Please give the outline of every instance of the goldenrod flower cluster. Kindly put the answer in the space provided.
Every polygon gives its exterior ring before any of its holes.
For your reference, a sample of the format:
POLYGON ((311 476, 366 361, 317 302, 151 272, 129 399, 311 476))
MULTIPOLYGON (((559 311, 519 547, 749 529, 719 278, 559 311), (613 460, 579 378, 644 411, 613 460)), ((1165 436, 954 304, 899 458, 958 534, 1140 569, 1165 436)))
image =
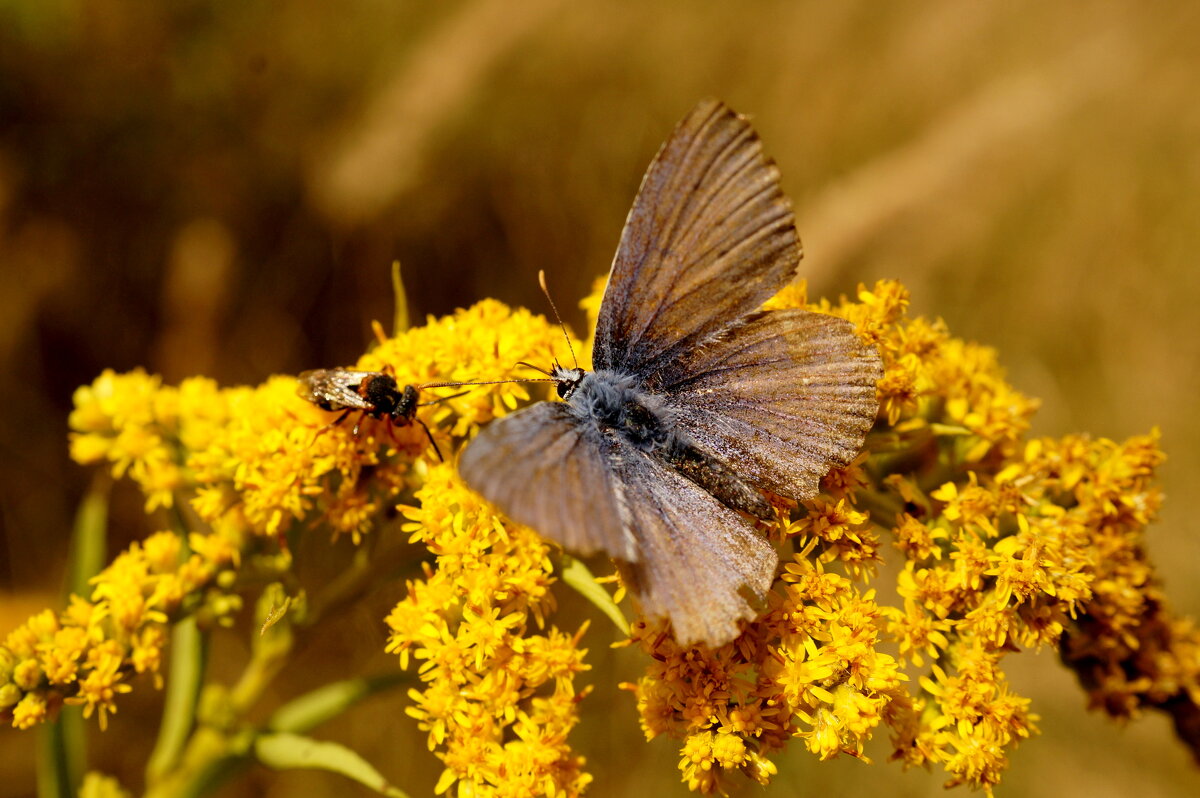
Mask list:
MULTIPOLYGON (((108 713, 116 711, 115 696, 132 690, 126 680, 134 674, 151 673, 157 684, 168 620, 185 611, 197 612, 208 588, 228 579, 239 558, 239 540, 226 534, 190 535, 186 552, 182 536, 171 532, 159 532, 133 545, 93 580, 94 588, 88 599, 72 596, 68 607, 59 614, 46 609, 7 635, 0 649, 0 711, 10 715, 13 726, 26 729, 42 721, 63 703, 83 705, 85 718, 97 711, 101 728, 106 726, 108 713)), ((220 615, 233 607, 217 599, 210 606, 220 615)))
POLYGON ((666 733, 683 739, 680 768, 689 787, 707 793, 721 790, 724 777, 737 771, 764 783, 776 770, 770 760, 794 736, 822 760, 842 754, 863 757, 863 744, 881 730, 890 734, 894 757, 906 765, 941 766, 949 776, 948 785, 967 784, 989 792, 999 781, 1012 747, 1037 731, 1028 700, 1010 691, 1002 667, 1004 657, 1028 647, 1060 646, 1097 704, 1120 716, 1151 706, 1194 716, 1200 697, 1200 637, 1189 621, 1172 617, 1145 555, 1141 537, 1161 501, 1152 474, 1162 458, 1155 433, 1120 444, 1083 437, 1025 440, 1036 403, 1006 384, 993 350, 951 337, 941 323, 906 318, 907 293, 895 282, 882 282, 850 302, 808 304, 801 286, 774 297, 772 307, 805 307, 846 317, 883 355, 887 371, 879 384, 881 418, 858 462, 825 478, 822 495, 791 508, 768 531, 789 554, 764 614, 733 642, 713 651, 679 648, 661 628, 636 627, 633 637, 653 658, 644 678, 626 686, 635 693, 647 738, 666 733), (896 606, 881 605, 869 584, 886 563, 900 601, 896 606))
MULTIPOLYGON (((383 506, 394 506, 396 493, 421 483, 411 475, 414 457, 428 448, 424 430, 418 425, 365 424, 359 437, 322 432, 332 417, 298 396, 295 377, 273 377, 260 386, 220 389, 211 379, 192 378, 173 388, 139 371, 121 375, 107 371, 92 384, 78 389, 71 418, 73 458, 84 465, 108 461, 115 477, 128 475, 144 490, 147 510, 173 505, 176 494, 189 495, 191 508, 208 524, 229 523, 256 535, 279 535, 320 508, 323 520, 334 532, 359 537, 369 531, 383 506), (384 457, 390 447, 399 448, 401 457, 384 457)), ((513 364, 522 359, 546 361, 556 334, 544 321, 524 311, 513 312, 498 302, 488 301, 388 340, 361 359, 356 368, 374 372, 390 366, 399 384, 509 378, 513 364)), ((511 383, 448 398, 421 415, 444 443, 453 435, 463 435, 529 397, 524 385, 511 383)), ((422 401, 435 400, 440 392, 431 391, 422 401)))
MULTIPOLYGON (((178 507, 197 529, 189 534, 165 532, 134 545, 92 580, 92 592, 58 614, 47 609, 10 634, 0 649, 0 715, 22 729, 40 722, 64 702, 85 704, 87 715, 98 709, 102 725, 137 673, 158 671, 168 623, 219 597, 235 599, 244 560, 274 550, 288 563, 286 537, 312 527, 358 538, 377 528, 383 515, 416 490, 418 506, 406 510, 419 526, 411 536, 438 556, 439 569, 398 606, 390 621, 403 627, 406 609, 416 606, 420 622, 395 630, 392 644, 407 664, 412 649, 429 684, 414 709, 448 767, 444 782, 526 784, 530 795, 549 788, 576 793, 589 778, 565 741, 577 715, 573 675, 584 668, 579 636, 546 627, 545 618, 554 605, 548 586, 554 581, 545 543, 528 529, 510 529, 459 482, 451 465, 440 465, 423 428, 366 419, 355 437, 351 422, 330 429, 333 415, 298 397, 296 377, 273 377, 260 386, 220 389, 211 380, 195 377, 174 388, 141 371, 121 375, 108 371, 76 393, 71 452, 80 464, 106 463, 116 477, 128 476, 144 491, 147 511, 178 507), (487 739, 495 744, 485 763, 474 758, 487 739), (491 737, 484 738, 475 717, 488 717, 491 737)), ((366 371, 390 370, 401 384, 506 378, 519 360, 548 364, 562 343, 561 330, 526 312, 487 301, 384 341, 355 366, 366 371)), ((510 383, 483 388, 423 390, 420 415, 445 452, 451 439, 471 435, 479 425, 529 399, 526 386, 510 383)), ((226 614, 239 604, 220 604, 226 614)))
MULTIPOLYGON (((1037 732, 1029 701, 1009 690, 1003 658, 1025 648, 1054 645, 1079 674, 1093 704, 1121 717, 1156 707, 1195 727, 1200 696, 1200 636, 1189 622, 1171 615, 1141 538, 1161 502, 1153 472, 1162 459, 1155 433, 1119 444, 1101 438, 1030 439, 1026 433, 1037 403, 1007 385, 993 350, 953 338, 942 323, 906 316, 908 294, 897 282, 882 282, 838 303, 808 303, 803 286, 784 290, 769 307, 804 307, 849 318, 885 359, 879 420, 857 462, 826 477, 820 496, 798 504, 778 499, 778 520, 761 526, 781 550, 781 567, 764 612, 737 639, 717 649, 679 647, 665 626, 634 623, 630 640, 650 654, 644 676, 630 684, 647 738, 665 734, 679 738, 681 778, 693 791, 718 793, 735 773, 766 784, 790 742, 825 760, 842 754, 863 758, 867 741, 885 735, 902 764, 942 767, 949 781, 988 791, 999 782, 1013 746, 1037 732)), ((579 795, 593 779, 567 740, 589 689, 574 680, 586 669, 586 627, 566 632, 553 625, 556 551, 534 532, 506 520, 459 481, 452 455, 481 426, 531 400, 523 384, 423 389, 419 413, 447 460, 440 462, 422 426, 363 418, 359 434, 296 395, 296 377, 275 377, 256 387, 222 389, 203 377, 173 387, 137 371, 105 374, 76 393, 70 451, 80 464, 102 464, 141 487, 149 513, 171 508, 182 524, 129 547, 61 612, 46 610, 9 634, 0 647, 0 718, 27 729, 72 702, 104 721, 139 673, 157 678, 170 623, 202 611, 220 620, 240 608, 239 596, 264 581, 247 577, 266 558, 279 573, 290 567, 288 540, 304 532, 361 537, 382 532, 393 509, 422 569, 388 617, 388 649, 421 678, 409 711, 444 768, 436 790, 474 796, 579 795)), ((520 360, 546 366, 563 347, 560 331, 539 317, 488 301, 381 341, 355 368, 391 371, 401 385, 505 379, 520 360)), ((599 293, 583 302, 594 319, 599 293)))
POLYGON ((386 618, 392 633, 387 650, 399 653, 404 668, 415 657, 424 688, 409 691, 415 705, 409 710, 446 766, 436 788, 439 794, 461 780, 460 794, 519 796, 580 792, 592 778, 582 770, 583 760, 567 746, 567 734, 576 723, 574 675, 584 669, 583 628, 571 636, 552 627, 545 633, 533 633, 531 627, 542 628, 554 605, 550 589, 553 579, 548 547, 532 530, 508 523, 463 484, 450 464, 431 469, 425 485, 417 492, 418 505, 404 508, 412 541, 424 544, 436 557, 436 568, 428 568, 424 579, 408 582, 408 594, 386 618))

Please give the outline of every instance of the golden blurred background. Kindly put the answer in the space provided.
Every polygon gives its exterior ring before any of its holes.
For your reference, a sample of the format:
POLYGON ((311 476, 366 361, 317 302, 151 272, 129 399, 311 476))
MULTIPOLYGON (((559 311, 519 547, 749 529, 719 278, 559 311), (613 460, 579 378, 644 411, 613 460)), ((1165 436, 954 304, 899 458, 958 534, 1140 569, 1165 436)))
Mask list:
MULTIPOLYGON (((1200 616, 1200 543, 1186 506, 1200 480, 1200 269, 1200 4, 1163 2, 1004 3, 763 0, 741 4, 542 0, 425 2, 0 0, 0 634, 40 607, 58 605, 70 519, 92 475, 66 460, 66 421, 73 389, 108 368, 146 367, 172 381, 202 373, 229 385, 355 361, 370 339, 369 320, 391 318, 390 261, 401 260, 413 312, 440 314, 487 296, 544 310, 535 275, 542 268, 570 323, 583 323, 573 303, 607 267, 643 169, 674 123, 702 96, 715 95, 753 118, 795 204, 812 294, 852 291, 857 282, 897 276, 912 289, 914 312, 944 317, 955 334, 996 345, 1015 385, 1044 401, 1034 432, 1122 437, 1160 426, 1169 460, 1161 475, 1169 500, 1149 543, 1178 611, 1200 616)), ((1010 658, 1015 690, 1033 697, 1043 734, 1018 750, 1000 796, 1195 796, 1200 776, 1162 718, 1148 717, 1122 730, 1084 708, 1084 697, 1050 651, 1010 658)), ((674 741, 642 742, 631 698, 613 686, 640 671, 634 652, 610 652, 611 630, 596 624, 590 637, 593 694, 573 741, 589 757, 595 796, 682 795, 674 741)), ((394 691, 316 733, 351 745, 413 796, 429 794, 440 769, 394 691)), ((849 759, 820 765, 795 744, 772 787, 734 790, 743 795, 942 795, 940 774, 902 773, 879 745, 871 768, 849 759)), ((383 617, 398 591, 350 611, 344 625, 281 678, 281 697, 330 679, 395 667, 383 650, 383 617)), ((137 789, 162 698, 142 682, 105 734, 92 736, 92 763, 137 789)), ((354 784, 322 773, 251 770, 222 795, 367 795, 354 784)), ((0 796, 33 795, 33 736, 0 729, 0 796)), ((115 491, 110 553, 157 526, 128 484, 115 491)), ((213 678, 236 678, 246 635, 219 639, 213 678)), ((582 617, 567 597, 563 624, 582 617)))

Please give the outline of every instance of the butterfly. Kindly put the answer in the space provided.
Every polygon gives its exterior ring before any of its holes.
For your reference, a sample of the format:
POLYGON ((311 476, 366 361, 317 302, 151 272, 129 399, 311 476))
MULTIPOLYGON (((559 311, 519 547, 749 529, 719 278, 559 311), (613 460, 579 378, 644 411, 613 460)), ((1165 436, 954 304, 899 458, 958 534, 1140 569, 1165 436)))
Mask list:
POLYGON ((554 364, 550 373, 562 402, 540 402, 489 424, 463 450, 458 469, 466 482, 510 517, 581 555, 603 552, 614 558, 647 619, 669 619, 679 643, 721 645, 739 634, 738 621, 752 619, 763 606, 778 565, 776 549, 753 524, 777 517, 763 490, 799 500, 816 496, 822 476, 856 458, 878 412, 875 384, 883 372, 878 352, 861 341, 850 321, 801 309, 761 311, 762 304, 794 278, 801 251, 790 204, 780 189, 778 172, 749 123, 718 100, 705 100, 678 124, 649 166, 625 224, 599 312, 591 372, 554 364))

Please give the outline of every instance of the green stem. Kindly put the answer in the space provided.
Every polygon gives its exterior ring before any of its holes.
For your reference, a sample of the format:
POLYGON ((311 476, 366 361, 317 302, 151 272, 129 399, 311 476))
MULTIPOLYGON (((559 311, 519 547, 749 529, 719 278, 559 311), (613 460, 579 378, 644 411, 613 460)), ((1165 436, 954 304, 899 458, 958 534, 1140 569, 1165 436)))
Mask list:
POLYGON ((43 724, 38 733, 37 782, 37 798, 69 798, 75 794, 81 779, 83 761, 75 756, 85 754, 85 741, 81 714, 78 710, 62 713, 53 721, 43 724))
POLYGON ((176 768, 171 771, 160 781, 147 788, 144 798, 202 798, 213 793, 242 771, 252 762, 251 751, 257 735, 252 729, 230 734, 207 727, 200 727, 192 734, 185 753, 176 768))
POLYGON ((153 785, 163 779, 179 762, 195 722, 196 710, 202 686, 208 650, 208 635, 200 631, 194 615, 176 622, 171 637, 170 656, 163 716, 157 740, 147 766, 147 784, 153 785))
MULTIPOLYGON (((40 798, 57 798, 75 795, 81 783, 87 757, 87 736, 80 709, 74 707, 63 710, 56 719, 45 724, 39 731, 38 794, 40 798)), ((89 596, 90 581, 102 568, 107 556, 107 529, 109 498, 112 480, 106 472, 98 472, 76 513, 68 558, 65 591, 69 595, 89 596)))
MULTIPOLYGON (((163 716, 155 746, 147 764, 146 781, 151 787, 165 778, 178 764, 193 729, 208 656, 208 635, 201 631, 194 614, 177 621, 172 629, 163 716)), ((181 538, 180 562, 184 562, 191 554, 187 541, 187 526, 179 507, 180 497, 172 505, 178 534, 181 538)))
POLYGON ((898 517, 904 506, 903 502, 899 497, 876 488, 875 489, 859 491, 857 495, 857 509, 869 512, 872 523, 881 528, 887 530, 893 529, 896 525, 898 517))

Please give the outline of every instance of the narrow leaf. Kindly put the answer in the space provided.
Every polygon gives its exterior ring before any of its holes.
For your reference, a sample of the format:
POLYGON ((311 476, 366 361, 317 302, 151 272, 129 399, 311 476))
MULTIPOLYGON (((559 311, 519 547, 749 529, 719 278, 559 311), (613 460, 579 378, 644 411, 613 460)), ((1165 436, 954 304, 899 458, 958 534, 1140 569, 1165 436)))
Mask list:
POLYGON ((73 528, 69 562, 67 591, 86 598, 90 592, 89 580, 101 570, 107 558, 107 529, 109 496, 112 480, 106 472, 101 472, 94 479, 90 489, 83 499, 77 512, 73 528))
POLYGON ((345 680, 325 685, 290 701, 275 711, 267 723, 268 728, 278 732, 305 732, 344 712, 365 698, 411 680, 410 675, 400 672, 395 672, 372 677, 345 680))
POLYGON ((392 335, 398 335, 409 328, 410 322, 406 291, 401 274, 401 269, 399 259, 392 262, 391 273, 395 304, 392 335))
POLYGON ((303 768, 324 770, 340 774, 391 798, 408 798, 407 794, 392 785, 369 763, 354 751, 340 744, 315 740, 311 738, 289 733, 275 733, 260 736, 255 743, 255 753, 260 762, 276 770, 295 769, 303 768))
POLYGON ((561 577, 563 582, 570 586, 595 606, 611 620, 623 634, 628 635, 630 627, 628 622, 610 594, 596 581, 594 576, 583 562, 568 555, 563 555, 561 577))

